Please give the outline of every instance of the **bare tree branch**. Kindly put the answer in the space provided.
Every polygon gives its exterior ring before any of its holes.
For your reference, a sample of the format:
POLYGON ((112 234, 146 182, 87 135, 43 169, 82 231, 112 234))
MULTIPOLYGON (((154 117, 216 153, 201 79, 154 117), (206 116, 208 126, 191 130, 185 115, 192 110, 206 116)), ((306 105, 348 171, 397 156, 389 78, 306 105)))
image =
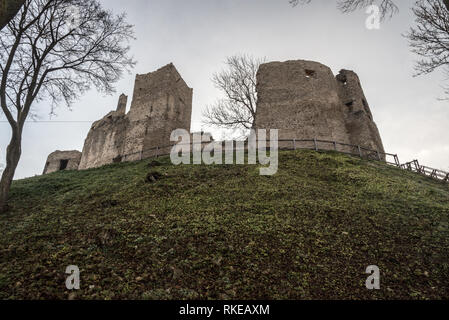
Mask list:
MULTIPOLYGON (((416 25, 405 35, 408 39, 413 52, 417 54, 420 58, 416 65, 416 75, 422 75, 430 73, 439 68, 443 68, 444 72, 449 76, 449 19, 448 2, 429 0, 420 0, 415 3, 413 11, 416 17, 416 25)), ((447 92, 449 95, 449 87, 447 92)))
MULTIPOLYGON (((336 0, 338 9, 344 13, 348 13, 353 12, 357 10, 363 9, 371 5, 378 5, 380 9, 381 19, 390 18, 399 12, 399 9, 393 0, 336 0)), ((301 4, 308 4, 313 0, 290 0, 289 2, 294 6, 301 4)))
MULTIPOLYGON (((442 68, 446 74, 449 81, 449 0, 417 0, 412 9, 415 16, 415 24, 405 36, 408 40, 412 51, 421 58, 416 64, 415 68, 417 76, 431 73, 437 69, 442 68)), ((389 0, 337 0, 338 7, 341 11, 346 13, 361 9, 369 5, 375 4, 379 6, 382 18, 390 17, 397 13, 399 10, 395 3, 397 1, 389 0)), ((313 0, 290 0, 289 2, 294 6, 301 4, 308 4, 313 0)), ((449 85, 445 90, 449 96, 449 85)))
POLYGON ((254 58, 246 55, 238 55, 227 58, 226 63, 227 69, 215 74, 212 80, 216 87, 222 91, 225 97, 207 108, 203 115, 204 119, 203 122, 208 125, 230 129, 250 129, 253 127, 255 118, 257 101, 256 82, 256 78, 259 67, 263 60, 254 58))
POLYGON ((136 63, 128 55, 129 50, 128 41, 134 38, 133 27, 127 23, 124 14, 117 16, 103 9, 98 0, 26 0, 20 12, 0 33, 0 69, 1 73, 0 92, 0 106, 11 127, 12 138, 7 150, 7 164, 0 182, 0 212, 4 210, 10 185, 20 158, 22 133, 24 125, 29 116, 33 117, 31 110, 34 103, 45 99, 51 103, 52 114, 55 106, 62 102, 68 106, 93 86, 104 93, 111 93, 115 90, 113 86, 122 76, 124 71, 130 70, 136 63))

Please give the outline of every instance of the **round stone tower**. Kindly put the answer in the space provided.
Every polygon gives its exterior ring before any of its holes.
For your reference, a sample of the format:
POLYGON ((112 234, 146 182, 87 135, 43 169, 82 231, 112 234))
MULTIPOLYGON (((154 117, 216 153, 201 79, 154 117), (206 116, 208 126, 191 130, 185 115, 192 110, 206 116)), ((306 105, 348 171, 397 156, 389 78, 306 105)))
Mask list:
MULTIPOLYGON (((299 60, 283 62, 272 62, 261 65, 257 77, 258 81, 257 85, 258 99, 255 129, 279 129, 279 140, 311 140, 315 139, 329 142, 319 142, 319 149, 335 149, 333 142, 343 143, 348 145, 339 145, 339 151, 352 152, 359 146, 375 151, 384 152, 382 141, 358 77, 356 73, 348 70, 342 70, 336 78, 329 67, 317 62, 299 60)), ((314 147, 314 142, 308 142, 304 143, 297 141, 296 147, 314 147)), ((284 147, 292 147, 292 142, 280 141, 279 146, 284 147)))
MULTIPOLYGON (((279 129, 279 139, 315 139, 335 141, 346 143, 350 143, 345 124, 344 107, 341 102, 337 82, 330 68, 318 62, 298 60, 300 61, 272 62, 261 65, 257 76, 258 80, 257 88, 258 94, 258 100, 256 122, 256 129, 279 129)), ((281 141, 279 145, 286 145, 281 141)))

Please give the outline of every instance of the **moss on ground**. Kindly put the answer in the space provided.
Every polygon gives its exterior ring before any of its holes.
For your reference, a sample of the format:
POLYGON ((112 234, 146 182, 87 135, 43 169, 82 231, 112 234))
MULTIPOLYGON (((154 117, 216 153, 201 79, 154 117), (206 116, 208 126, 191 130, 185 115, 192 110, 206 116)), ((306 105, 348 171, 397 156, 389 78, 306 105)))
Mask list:
POLYGON ((274 177, 259 176, 258 166, 240 165, 217 166, 171 165, 168 158, 112 165, 96 169, 78 172, 62 172, 14 182, 11 195, 10 212, 0 217, 0 299, 68 299, 70 292, 65 289, 65 267, 76 264, 81 269, 81 290, 76 292, 76 298, 89 299, 449 299, 449 186, 418 175, 374 162, 369 162, 340 154, 299 151, 280 153, 280 169, 274 177), (381 272, 381 290, 369 291, 365 287, 367 265, 379 265, 381 272))

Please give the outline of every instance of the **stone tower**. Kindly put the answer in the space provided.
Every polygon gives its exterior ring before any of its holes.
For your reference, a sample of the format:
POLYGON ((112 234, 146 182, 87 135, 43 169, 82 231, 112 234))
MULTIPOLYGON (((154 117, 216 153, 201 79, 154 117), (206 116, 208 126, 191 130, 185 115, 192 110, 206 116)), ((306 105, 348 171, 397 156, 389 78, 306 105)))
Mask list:
POLYGON ((97 167, 116 162, 141 160, 159 154, 168 154, 171 149, 170 135, 173 130, 180 129, 190 130, 191 122, 193 89, 189 88, 172 63, 152 73, 136 76, 134 92, 130 110, 126 115, 127 96, 121 94, 116 111, 111 112, 102 119, 93 124, 84 145, 80 166, 79 170, 97 167))
POLYGON ((124 94, 122 94, 119 98, 119 99, 117 107, 116 112, 120 114, 126 114, 126 110, 128 98, 129 97, 124 94))
POLYGON ((127 132, 124 154, 136 154, 136 156, 127 156, 127 159, 135 160, 138 153, 142 152, 144 158, 152 156, 158 152, 168 154, 171 148, 170 136, 172 132, 177 129, 184 129, 190 132, 191 124, 193 89, 189 88, 172 63, 154 72, 143 75, 136 75, 132 104, 128 117, 131 126, 127 132), (161 148, 158 150, 152 150, 157 147, 161 148))
MULTIPOLYGON (((279 129, 279 139, 313 139, 333 141, 349 144, 358 145, 383 152, 384 151, 381 139, 359 81, 357 75, 350 71, 342 70, 336 78, 329 67, 317 62, 298 60, 300 61, 272 62, 261 65, 257 77, 258 82, 257 86, 258 98, 256 121, 256 129, 279 129)), ((291 146, 292 142, 280 142, 280 146, 291 146)), ((310 143, 306 143, 299 147, 311 147, 310 143)))

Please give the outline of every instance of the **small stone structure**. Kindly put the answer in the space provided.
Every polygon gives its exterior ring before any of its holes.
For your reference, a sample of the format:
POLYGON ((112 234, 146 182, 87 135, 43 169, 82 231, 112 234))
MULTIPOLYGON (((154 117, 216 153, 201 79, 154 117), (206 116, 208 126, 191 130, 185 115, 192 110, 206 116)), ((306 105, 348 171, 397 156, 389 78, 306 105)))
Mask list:
MULTIPOLYGON (((353 71, 343 70, 335 77, 330 68, 318 62, 298 60, 297 61, 277 62, 266 63, 261 65, 257 75, 258 85, 257 83, 258 101, 255 129, 279 129, 279 139, 315 139, 340 142, 367 148, 384 153, 382 141, 357 75, 353 71)), ((291 145, 291 142, 280 142, 280 146, 291 145)))
POLYGON ((55 151, 48 156, 46 164, 44 170, 43 175, 47 174, 60 171, 67 170, 78 170, 82 154, 78 151, 55 151))
POLYGON ((173 130, 182 129, 190 131, 192 108, 193 89, 189 88, 172 63, 152 73, 136 76, 133 98, 129 113, 126 113, 127 96, 121 94, 116 111, 111 112, 102 119, 93 124, 84 145, 80 166, 79 170, 97 167, 115 162, 132 161, 148 158, 158 154, 169 153, 171 147, 170 136, 173 130))

